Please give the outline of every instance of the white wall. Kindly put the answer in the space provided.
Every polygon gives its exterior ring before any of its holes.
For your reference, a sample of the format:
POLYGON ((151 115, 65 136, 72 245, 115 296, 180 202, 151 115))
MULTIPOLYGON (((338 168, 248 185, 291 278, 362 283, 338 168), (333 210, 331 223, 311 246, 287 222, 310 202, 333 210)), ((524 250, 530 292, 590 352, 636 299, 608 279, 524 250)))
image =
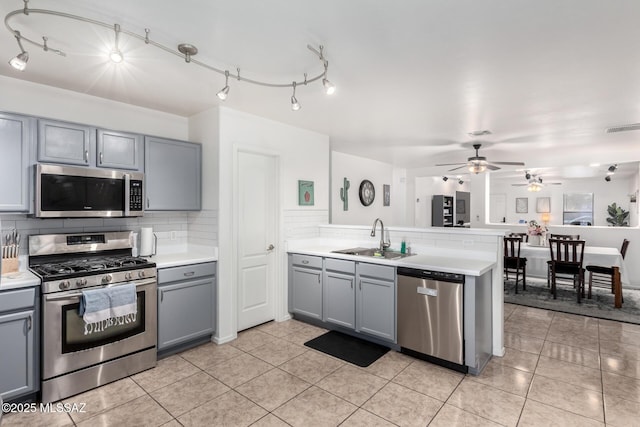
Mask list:
POLYGON ((218 206, 219 248, 218 275, 218 320, 215 338, 217 342, 226 342, 237 337, 237 302, 236 295, 237 283, 235 261, 237 245, 234 239, 234 196, 233 192, 236 169, 233 159, 238 149, 250 149, 278 156, 280 193, 278 206, 280 207, 279 240, 276 245, 276 253, 279 261, 276 276, 276 320, 282 320, 288 317, 287 307, 286 256, 284 249, 287 234, 295 235, 298 226, 303 235, 313 226, 317 231, 317 225, 328 223, 329 211, 329 137, 324 135, 222 107, 210 114, 218 114, 219 131, 217 144, 219 149, 218 155, 219 185, 218 206), (298 180, 314 181, 314 206, 298 206, 298 180))
POLYGON ((188 120, 184 117, 144 108, 48 86, 0 76, 0 111, 11 112, 75 122, 92 125, 109 129, 133 132, 182 140, 188 140, 188 120))
MULTIPOLYGON (((433 195, 446 195, 455 197, 456 191, 470 191, 470 182, 464 181, 462 185, 458 183, 458 179, 452 178, 444 182, 440 176, 435 177, 415 177, 415 202, 414 206, 415 214, 415 220, 414 225, 417 227, 431 227, 432 223, 432 207, 431 203, 433 195)), ((471 199, 473 203, 473 194, 471 194, 471 199)))
POLYGON ((406 169, 396 169, 390 164, 353 155, 332 151, 331 156, 331 224, 362 225, 373 223, 376 218, 380 218, 385 224, 394 225, 403 225, 406 221, 404 207, 406 203, 406 169), (375 198, 371 206, 363 206, 359 198, 359 187, 361 182, 366 179, 373 183, 375 190, 375 198), (343 186, 343 180, 345 176, 350 182, 350 187, 348 191, 348 211, 343 210, 343 203, 340 197, 340 190, 343 186), (383 206, 383 184, 390 184, 390 206, 383 206))
POLYGON ((506 194, 507 209, 506 214, 506 223, 517 223, 522 219, 528 221, 534 219, 542 223, 542 214, 536 212, 536 199, 542 197, 551 197, 551 203, 550 224, 563 224, 563 195, 569 193, 583 193, 588 192, 593 193, 593 208, 594 226, 607 226, 607 206, 614 202, 619 206, 626 210, 632 209, 629 199, 630 189, 633 185, 633 178, 621 178, 615 177, 611 182, 607 182, 601 177, 593 178, 571 179, 563 180, 563 185, 547 185, 539 192, 528 192, 525 186, 513 186, 509 183, 502 181, 491 183, 490 190, 492 194, 506 194), (515 213, 515 199, 520 197, 528 199, 528 213, 515 213))

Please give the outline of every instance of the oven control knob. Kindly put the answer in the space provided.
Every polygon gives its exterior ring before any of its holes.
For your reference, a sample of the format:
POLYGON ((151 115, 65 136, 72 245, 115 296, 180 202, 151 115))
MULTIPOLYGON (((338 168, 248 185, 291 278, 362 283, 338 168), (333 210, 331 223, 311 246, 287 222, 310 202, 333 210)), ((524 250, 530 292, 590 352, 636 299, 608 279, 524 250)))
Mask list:
POLYGON ((59 289, 64 290, 69 289, 70 285, 70 282, 65 280, 66 281, 61 281, 59 284, 59 289))
POLYGON ((113 280, 113 276, 110 274, 106 274, 108 275, 103 276, 102 281, 104 283, 109 283, 113 280))
POLYGON ((125 280, 131 280, 132 278, 132 274, 131 272, 127 272, 126 274, 125 272, 125 280))
POLYGON ((140 270, 138 273, 138 277, 140 278, 144 278, 145 277, 145 273, 144 270, 140 270))
POLYGON ((87 279, 85 278, 81 278, 83 279, 77 279, 76 282, 76 286, 78 287, 82 287, 87 285, 87 279))

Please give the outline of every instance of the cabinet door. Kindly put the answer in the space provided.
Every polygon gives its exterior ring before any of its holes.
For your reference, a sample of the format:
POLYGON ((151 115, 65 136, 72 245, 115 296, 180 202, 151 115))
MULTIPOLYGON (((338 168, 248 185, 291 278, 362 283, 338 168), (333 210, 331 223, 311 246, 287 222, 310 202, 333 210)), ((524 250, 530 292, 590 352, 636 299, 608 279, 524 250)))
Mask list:
POLYGON ((136 170, 142 170, 142 161, 141 157, 142 143, 142 136, 135 134, 97 129, 97 167, 136 170))
POLYGON ((391 281, 359 276, 358 278, 357 301, 357 318, 356 331, 365 333, 391 341, 395 341, 395 282, 391 281))
POLYGON ((158 351, 173 346, 213 333, 214 327, 214 278, 209 278, 158 286, 158 351))
POLYGON ((4 344, 0 346, 0 395, 5 401, 18 396, 34 391, 34 315, 34 310, 27 311, 4 315, 0 315, 0 341, 4 344))
POLYGON ((150 211, 157 210, 201 210, 201 145, 193 143, 163 139, 154 137, 145 137, 145 162, 146 210, 150 211))
POLYGON ((96 137, 96 128, 73 123, 71 123, 40 119, 38 122, 38 161, 68 164, 91 166, 95 164, 93 160, 96 137))
POLYGON ((355 329, 355 275, 326 271, 324 275, 324 291, 323 295, 324 301, 324 313, 323 320, 327 322, 332 323, 349 328, 355 329))
POLYGON ((8 114, 0 114, 0 184, 0 212, 29 212, 30 175, 29 171, 30 165, 30 145, 33 132, 33 119, 23 116, 8 114))
POLYGON ((294 266, 291 270, 292 272, 292 312, 304 315, 321 320, 322 316, 322 270, 303 268, 294 266))

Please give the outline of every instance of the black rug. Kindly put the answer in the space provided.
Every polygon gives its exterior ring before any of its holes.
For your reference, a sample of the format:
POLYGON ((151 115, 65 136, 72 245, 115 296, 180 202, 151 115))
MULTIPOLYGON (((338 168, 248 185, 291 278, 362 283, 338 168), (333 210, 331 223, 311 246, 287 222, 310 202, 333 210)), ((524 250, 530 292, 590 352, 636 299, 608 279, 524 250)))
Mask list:
POLYGON ((367 367, 385 354, 390 348, 360 339, 337 331, 330 331, 303 344, 304 345, 361 367, 367 367))
POLYGON ((605 319, 640 324, 640 289, 623 289, 624 302, 621 309, 614 308, 614 297, 609 289, 594 287, 592 299, 584 299, 578 305, 576 292, 571 283, 559 284, 557 288, 557 299, 554 300, 552 295, 547 287, 545 279, 528 278, 526 291, 522 291, 522 283, 518 284, 518 294, 515 294, 515 284, 513 280, 505 281, 504 302, 514 304, 551 310, 605 319))

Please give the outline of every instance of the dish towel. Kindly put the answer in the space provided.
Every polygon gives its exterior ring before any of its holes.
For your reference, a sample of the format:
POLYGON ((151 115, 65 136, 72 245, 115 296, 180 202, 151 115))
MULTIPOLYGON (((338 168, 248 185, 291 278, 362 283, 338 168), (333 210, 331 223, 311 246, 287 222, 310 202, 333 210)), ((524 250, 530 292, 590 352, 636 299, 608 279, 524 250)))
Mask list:
POLYGON ((94 332, 101 332, 112 326, 135 322, 137 311, 137 305, 136 284, 126 284, 112 287, 83 291, 80 301, 78 312, 85 322, 85 336, 94 332))

